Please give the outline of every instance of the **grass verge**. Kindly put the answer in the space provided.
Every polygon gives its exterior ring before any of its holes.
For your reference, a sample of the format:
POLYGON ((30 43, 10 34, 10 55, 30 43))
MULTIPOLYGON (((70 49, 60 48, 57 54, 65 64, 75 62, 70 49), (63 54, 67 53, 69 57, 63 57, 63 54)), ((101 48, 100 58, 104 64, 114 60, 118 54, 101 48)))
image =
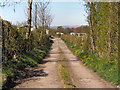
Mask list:
POLYGON ((67 41, 62 38, 62 39, 66 44, 67 46, 73 53, 75 55, 81 60, 85 67, 86 65, 87 67, 92 69, 93 71, 98 73, 99 77, 100 76, 105 80, 111 83, 116 87, 118 86, 116 85, 120 85, 119 76, 120 71, 118 67, 118 60, 111 60, 109 61, 104 58, 100 58, 95 55, 97 54, 82 53, 81 54, 81 50, 80 46, 74 46, 73 48, 69 41, 67 41))

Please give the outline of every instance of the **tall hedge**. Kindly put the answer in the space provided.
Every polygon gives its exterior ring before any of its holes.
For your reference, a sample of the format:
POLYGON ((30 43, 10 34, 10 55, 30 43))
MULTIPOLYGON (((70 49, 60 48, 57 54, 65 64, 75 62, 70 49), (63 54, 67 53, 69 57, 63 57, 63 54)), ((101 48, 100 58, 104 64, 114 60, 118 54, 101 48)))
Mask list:
MULTIPOLYGON (((17 57, 21 54, 27 52, 25 51, 30 51, 37 48, 38 46, 42 46, 46 43, 49 42, 49 39, 47 35, 43 35, 42 38, 43 39, 40 39, 40 35, 38 31, 39 30, 33 30, 31 33, 31 35, 29 39, 28 38, 28 28, 26 27, 18 27, 14 25, 13 26, 10 22, 3 20, 2 25, 3 30, 2 41, 3 39, 2 43, 3 41, 2 47, 3 51, 2 49, 3 53, 3 59, 2 57, 3 62, 5 62, 12 59, 17 57)), ((38 29, 40 29, 39 27, 38 29)))

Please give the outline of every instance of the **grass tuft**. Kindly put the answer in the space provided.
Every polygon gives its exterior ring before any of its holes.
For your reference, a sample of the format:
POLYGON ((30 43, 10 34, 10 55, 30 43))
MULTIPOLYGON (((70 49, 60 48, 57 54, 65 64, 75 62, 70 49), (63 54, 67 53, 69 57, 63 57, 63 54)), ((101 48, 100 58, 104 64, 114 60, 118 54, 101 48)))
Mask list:
POLYGON ((62 48, 59 48, 60 56, 59 55, 59 60, 62 60, 58 62, 60 75, 61 81, 63 82, 64 88, 75 88, 76 86, 71 83, 69 72, 67 68, 68 63, 64 62, 61 61, 65 59, 65 58, 64 54, 61 49, 62 48))

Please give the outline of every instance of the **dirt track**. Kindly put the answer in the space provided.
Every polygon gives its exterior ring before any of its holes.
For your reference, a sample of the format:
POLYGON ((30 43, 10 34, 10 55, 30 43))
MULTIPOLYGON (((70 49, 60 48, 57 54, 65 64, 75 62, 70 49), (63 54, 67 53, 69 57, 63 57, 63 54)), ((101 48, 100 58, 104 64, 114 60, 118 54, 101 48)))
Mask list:
POLYGON ((15 87, 16 88, 63 88, 63 84, 62 86, 58 73, 58 61, 59 53, 58 49, 61 48, 62 51, 67 59, 67 60, 69 67, 69 71, 72 83, 72 84, 76 85, 77 88, 113 88, 113 86, 109 83, 105 81, 95 73, 91 70, 84 66, 72 53, 67 47, 63 41, 57 38, 52 40, 54 40, 54 42, 50 51, 47 57, 43 60, 44 62, 43 64, 39 64, 37 68, 33 68, 34 72, 41 71, 42 73, 42 75, 37 75, 36 77, 36 75, 28 79, 28 81, 26 78, 25 82, 15 87))

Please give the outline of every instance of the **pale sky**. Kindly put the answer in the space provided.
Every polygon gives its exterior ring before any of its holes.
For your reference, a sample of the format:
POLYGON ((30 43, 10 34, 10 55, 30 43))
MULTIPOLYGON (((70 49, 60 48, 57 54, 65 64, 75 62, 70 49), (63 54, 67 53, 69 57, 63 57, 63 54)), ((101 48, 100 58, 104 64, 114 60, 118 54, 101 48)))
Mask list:
MULTIPOLYGON (((82 2, 52 2, 50 6, 51 8, 51 12, 54 18, 53 22, 52 22, 51 26, 69 25, 86 25, 88 24, 86 20, 87 14, 85 11, 85 7, 84 4, 86 3, 82 2)), ((14 6, 7 7, 3 8, 0 8, 0 16, 4 19, 10 21, 14 24, 16 24, 18 22, 23 22, 27 21, 27 18, 25 14, 25 10, 27 9, 27 2, 21 2, 21 3, 16 5, 15 8, 15 13, 14 10, 14 6)))

